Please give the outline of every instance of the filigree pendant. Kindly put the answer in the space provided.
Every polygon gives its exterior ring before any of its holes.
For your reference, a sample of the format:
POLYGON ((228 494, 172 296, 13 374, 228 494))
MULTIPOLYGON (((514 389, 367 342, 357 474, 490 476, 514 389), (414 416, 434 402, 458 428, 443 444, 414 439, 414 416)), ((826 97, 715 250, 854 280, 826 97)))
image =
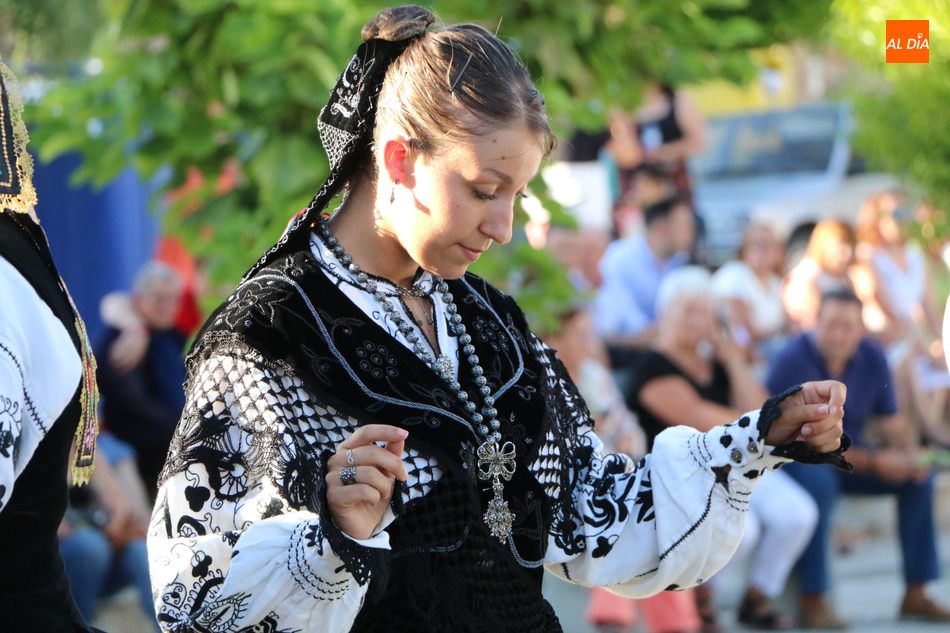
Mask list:
POLYGON ((433 368, 440 377, 447 382, 451 383, 453 381, 455 373, 454 363, 446 354, 440 354, 433 364, 433 368))
POLYGON ((512 532, 512 527, 514 516, 510 511, 507 501, 502 497, 503 489, 503 485, 497 479, 493 484, 494 496, 489 502, 487 511, 483 514, 483 519, 485 523, 490 529, 491 536, 498 538, 500 542, 505 542, 512 532))
POLYGON ((480 479, 485 480, 492 479, 492 486, 494 494, 483 517, 485 524, 489 527, 491 535, 504 543, 511 534, 514 516, 503 496, 503 485, 502 480, 510 481, 515 471, 515 445, 509 441, 500 446, 497 442, 490 442, 486 441, 477 449, 478 465, 478 475, 480 479))

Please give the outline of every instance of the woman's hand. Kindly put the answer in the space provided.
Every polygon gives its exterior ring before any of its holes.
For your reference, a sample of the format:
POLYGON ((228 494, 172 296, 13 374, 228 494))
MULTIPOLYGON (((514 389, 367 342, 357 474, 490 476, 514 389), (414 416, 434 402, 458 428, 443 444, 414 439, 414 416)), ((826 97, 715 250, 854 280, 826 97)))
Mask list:
POLYGON ((401 459, 407 431, 391 425, 367 425, 357 429, 353 434, 339 445, 335 454, 328 460, 326 477, 328 502, 331 515, 337 527, 350 537, 359 540, 370 538, 385 513, 393 493, 395 479, 406 481, 407 473, 401 459), (355 482, 344 483, 344 468, 355 468, 355 482), (375 442, 385 442, 385 448, 378 446, 375 442))
POLYGON ((746 360, 744 350, 736 341, 733 337, 726 321, 717 319, 715 325, 711 339, 716 358, 727 370, 739 363, 745 364, 746 360))
POLYGON ((798 440, 807 442, 815 452, 822 453, 832 452, 839 448, 843 431, 842 421, 846 396, 846 386, 839 382, 830 380, 803 383, 801 390, 785 398, 780 404, 781 416, 773 422, 766 440, 767 445, 776 446, 798 440))
POLYGON ((917 463, 914 453, 910 451, 891 448, 886 448, 874 453, 871 463, 871 473, 886 482, 896 486, 914 480, 919 483, 924 481, 929 474, 929 469, 920 467, 917 463))
POLYGON ((123 327, 109 349, 109 361, 116 371, 120 373, 126 373, 136 368, 143 360, 147 352, 150 339, 149 331, 144 325, 123 327))

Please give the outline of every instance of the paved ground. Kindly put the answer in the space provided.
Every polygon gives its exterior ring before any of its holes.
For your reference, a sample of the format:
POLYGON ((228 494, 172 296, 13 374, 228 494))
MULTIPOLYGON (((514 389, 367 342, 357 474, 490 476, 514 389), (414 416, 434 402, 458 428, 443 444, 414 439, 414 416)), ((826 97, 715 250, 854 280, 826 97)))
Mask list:
MULTIPOLYGON (((940 625, 900 622, 895 620, 903 585, 896 571, 899 567, 900 560, 896 545, 889 540, 878 539, 857 544, 848 556, 835 558, 833 569, 837 605, 842 616, 852 623, 851 630, 857 633, 934 633, 950 631, 950 625, 940 625)), ((594 633, 584 620, 584 611, 586 607, 586 592, 549 576, 546 580, 545 592, 557 611, 567 633, 594 633)), ((734 625, 733 613, 740 596, 741 586, 738 578, 727 578, 717 595, 717 602, 723 606, 723 620, 726 630, 751 630, 734 625)), ((932 595, 941 599, 946 603, 950 602, 950 547, 950 533, 945 533, 941 541, 943 579, 931 586, 932 595)), ((791 601, 787 601, 782 607, 788 607, 791 601)))
MULTIPOLYGON (((894 534, 894 503, 892 499, 877 498, 866 500, 848 499, 839 509, 835 520, 840 534, 847 534, 853 543, 849 552, 834 556, 833 569, 836 604, 841 614, 852 622, 853 633, 950 633, 950 626, 899 622, 895 619, 903 585, 899 575, 900 556, 894 534)), ((584 620, 587 598, 586 591, 548 576, 545 583, 545 592, 559 614, 566 633, 594 633, 584 620)), ((96 626, 109 633, 150 633, 155 630, 140 616, 134 593, 124 592, 100 610, 96 626)), ((940 546, 942 579, 931 586, 931 595, 950 605, 950 471, 941 475, 938 496, 938 524, 940 528, 940 546)), ((732 615, 741 594, 741 578, 736 575, 724 579, 717 591, 717 602, 721 604, 726 630, 749 631, 733 624, 732 615)), ((789 593, 782 605, 789 614, 793 602, 789 593)))
MULTIPOLYGON (((894 533, 895 502, 888 498, 848 499, 839 508, 835 519, 838 535, 846 535, 852 543, 850 551, 833 557, 832 570, 836 605, 841 615, 850 621, 853 633, 950 633, 950 626, 897 621, 896 617, 903 588, 900 572, 900 554, 894 533)), ((545 583, 545 593, 557 611, 566 633, 594 633, 584 619, 588 596, 584 590, 547 575, 545 583)), ((950 604, 950 471, 940 477, 937 508, 940 531, 941 580, 930 585, 930 594, 945 604, 950 604)), ((752 631, 734 623, 734 612, 741 597, 742 580, 738 571, 725 578, 717 589, 716 602, 721 606, 725 631, 752 631)), ((794 599, 790 588, 780 605, 786 613, 793 614, 794 599)), ((644 633, 641 627, 636 633, 644 633)))

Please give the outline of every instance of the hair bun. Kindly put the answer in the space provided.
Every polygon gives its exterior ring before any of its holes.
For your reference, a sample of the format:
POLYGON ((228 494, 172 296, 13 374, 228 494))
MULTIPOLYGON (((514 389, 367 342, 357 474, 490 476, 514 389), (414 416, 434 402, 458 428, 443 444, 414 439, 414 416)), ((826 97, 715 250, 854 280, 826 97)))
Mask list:
POLYGON ((434 14, 428 10, 418 5, 404 5, 385 9, 364 25, 361 31, 361 37, 364 42, 374 39, 379 39, 394 42, 403 41, 424 34, 428 28, 435 20, 434 14))

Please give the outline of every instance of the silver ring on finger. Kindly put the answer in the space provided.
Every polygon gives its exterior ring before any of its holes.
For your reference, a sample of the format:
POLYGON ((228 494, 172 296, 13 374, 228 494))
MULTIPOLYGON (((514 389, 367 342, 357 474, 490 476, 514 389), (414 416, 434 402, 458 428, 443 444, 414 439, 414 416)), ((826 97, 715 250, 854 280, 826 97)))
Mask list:
POLYGON ((341 483, 344 485, 352 485, 358 483, 356 473, 357 471, 355 466, 349 466, 342 468, 339 475, 341 483))
POLYGON ((346 462, 348 466, 352 467, 356 465, 355 460, 352 449, 347 449, 346 454, 346 462))

